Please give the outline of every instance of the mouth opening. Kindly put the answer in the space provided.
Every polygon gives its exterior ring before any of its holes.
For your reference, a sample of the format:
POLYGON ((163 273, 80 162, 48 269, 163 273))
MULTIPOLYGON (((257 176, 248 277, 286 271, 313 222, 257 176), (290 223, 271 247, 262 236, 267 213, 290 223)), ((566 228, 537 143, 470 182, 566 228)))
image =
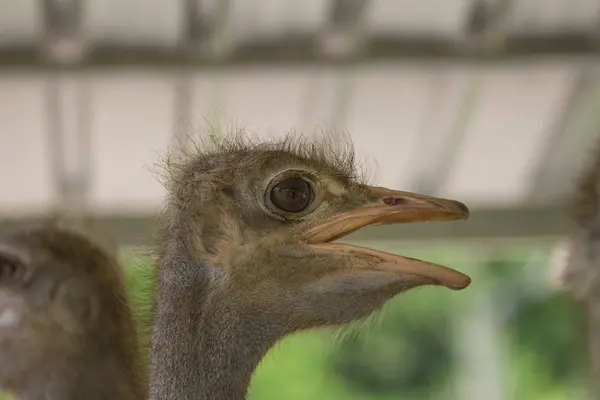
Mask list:
POLYGON ((337 215, 305 231, 302 240, 315 251, 321 252, 340 253, 361 258, 368 258, 376 261, 373 266, 371 262, 368 269, 405 274, 410 274, 430 283, 441 285, 454 290, 460 290, 466 288, 471 282, 470 277, 448 267, 416 259, 359 246, 337 242, 340 239, 365 227, 388 224, 433 221, 450 221, 467 219, 469 215, 469 209, 462 203, 451 200, 427 198, 423 196, 419 196, 416 202, 412 196, 413 203, 404 201, 386 202, 361 208, 337 215))

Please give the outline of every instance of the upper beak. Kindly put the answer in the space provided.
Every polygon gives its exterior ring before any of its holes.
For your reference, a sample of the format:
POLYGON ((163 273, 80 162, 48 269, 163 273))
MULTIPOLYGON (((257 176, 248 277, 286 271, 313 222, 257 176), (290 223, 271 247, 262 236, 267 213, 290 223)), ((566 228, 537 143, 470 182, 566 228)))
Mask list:
POLYGON ((331 241, 347 235, 352 232, 366 226, 399 223, 434 221, 449 221, 469 218, 469 211, 466 205, 458 201, 433 197, 414 193, 393 190, 380 187, 367 187, 368 192, 367 196, 370 200, 365 206, 335 216, 318 225, 311 228, 304 232, 303 239, 308 243, 322 243, 331 241))
POLYGON ((440 284, 453 289, 461 289, 469 285, 471 279, 464 274, 442 266, 410 258, 352 245, 331 242, 363 227, 375 225, 398 223, 426 221, 446 221, 467 219, 469 215, 469 210, 463 203, 456 201, 378 187, 367 187, 367 194, 368 202, 362 207, 335 216, 305 231, 302 238, 314 251, 342 253, 362 258, 366 257, 376 261, 367 268, 374 270, 415 275, 423 278, 425 282, 440 284))

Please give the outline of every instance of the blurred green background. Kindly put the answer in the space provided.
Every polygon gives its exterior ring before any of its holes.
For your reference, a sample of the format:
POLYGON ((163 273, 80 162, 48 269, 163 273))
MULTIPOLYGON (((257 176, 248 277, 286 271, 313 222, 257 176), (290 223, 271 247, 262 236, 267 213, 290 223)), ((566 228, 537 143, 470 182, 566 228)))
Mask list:
MULTIPOLYGON (((426 259, 456 268, 471 275, 474 283, 466 290, 459 292, 433 287, 415 289, 397 297, 380 313, 369 320, 340 331, 326 329, 292 335, 277 345, 262 362, 252 380, 249 398, 253 400, 275 400, 354 399, 358 400, 427 399, 458 399, 470 397, 479 389, 486 399, 499 398, 521 400, 577 400, 586 398, 586 342, 583 336, 584 320, 580 306, 549 285, 547 258, 549 248, 513 248, 482 257, 472 257, 473 249, 453 247, 420 249, 408 251, 379 244, 361 243, 368 246, 426 259)), ((134 251, 124 254, 123 258, 132 292, 145 286, 145 276, 136 272, 140 267, 153 268, 150 260, 134 251)))

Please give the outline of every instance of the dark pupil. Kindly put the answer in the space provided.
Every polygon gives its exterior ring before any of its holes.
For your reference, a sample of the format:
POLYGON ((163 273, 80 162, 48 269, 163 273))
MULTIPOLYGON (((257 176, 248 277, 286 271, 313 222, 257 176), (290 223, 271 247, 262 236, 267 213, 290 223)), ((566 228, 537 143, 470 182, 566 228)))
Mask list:
POLYGON ((309 205, 312 200, 312 191, 310 185, 304 180, 300 178, 289 178, 275 185, 271 191, 270 198, 274 206, 286 212, 301 212, 309 205))

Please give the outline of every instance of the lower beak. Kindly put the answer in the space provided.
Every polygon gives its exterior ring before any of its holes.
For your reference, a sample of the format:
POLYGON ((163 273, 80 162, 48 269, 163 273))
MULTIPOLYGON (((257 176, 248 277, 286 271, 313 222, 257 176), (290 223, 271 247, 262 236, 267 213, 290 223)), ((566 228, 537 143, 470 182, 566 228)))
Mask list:
POLYGON ((357 263, 353 267, 358 270, 366 270, 388 272, 400 274, 409 274, 423 278, 425 283, 441 285, 454 290, 460 290, 465 288, 470 284, 471 280, 468 276, 459 272, 444 266, 420 260, 353 245, 341 243, 321 243, 308 245, 314 250, 321 252, 329 252, 354 256, 362 259, 369 258, 371 262, 365 264, 361 263, 357 263))
POLYGON ((363 207, 337 215, 304 232, 303 239, 314 251, 343 253, 363 258, 367 257, 377 261, 369 268, 377 270, 415 275, 419 276, 432 283, 440 284, 453 289, 462 289, 470 284, 470 278, 464 274, 442 266, 410 258, 352 245, 331 242, 366 226, 399 223, 435 221, 447 221, 467 219, 469 215, 469 210, 464 204, 453 200, 432 197, 413 193, 398 191, 377 187, 369 187, 367 197, 371 200, 363 207))

